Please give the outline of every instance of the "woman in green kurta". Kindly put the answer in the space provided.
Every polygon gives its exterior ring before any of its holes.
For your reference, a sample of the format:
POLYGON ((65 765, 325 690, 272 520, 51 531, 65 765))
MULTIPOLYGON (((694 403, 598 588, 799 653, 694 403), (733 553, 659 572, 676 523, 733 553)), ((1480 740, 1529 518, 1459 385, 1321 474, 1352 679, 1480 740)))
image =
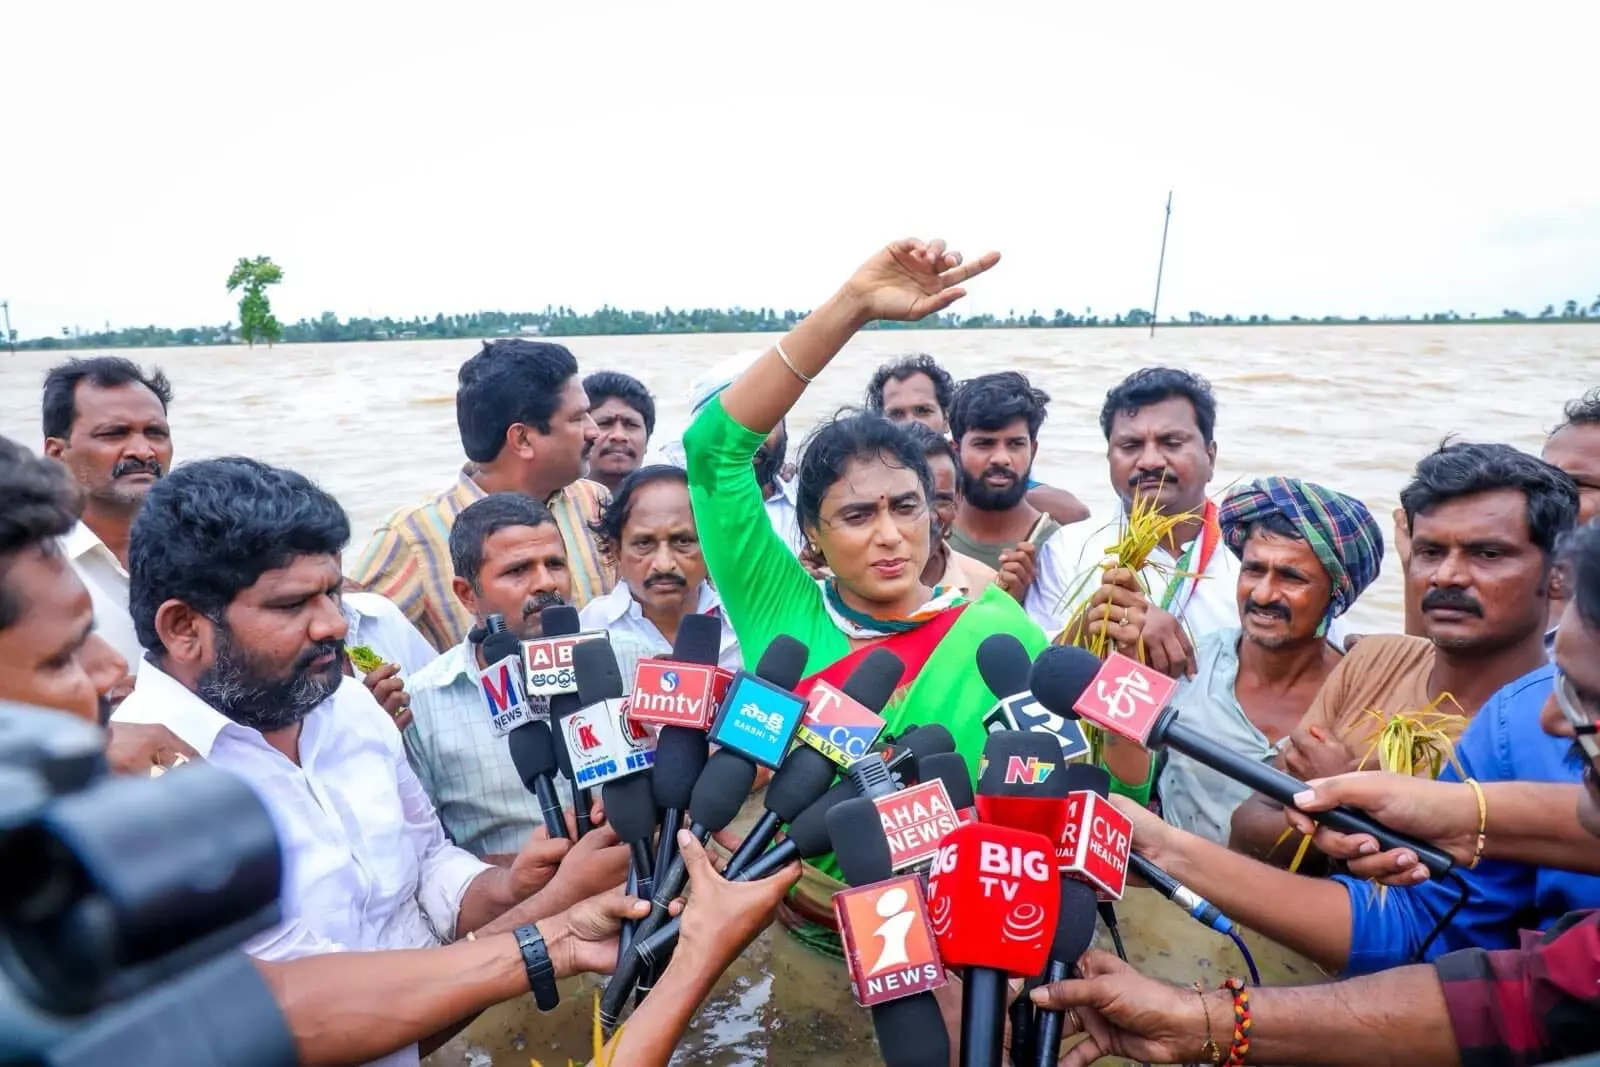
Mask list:
MULTIPOLYGON (((986 735, 981 720, 995 699, 975 669, 976 649, 983 639, 996 632, 1014 633, 1031 655, 1046 647, 1046 638, 1010 595, 994 585, 973 601, 921 583, 932 535, 931 478, 921 446, 880 415, 856 414, 835 418, 814 432, 800 461, 797 508, 804 537, 833 573, 824 583, 813 579, 771 528, 751 463, 762 442, 857 330, 873 320, 914 321, 944 309, 964 294, 958 283, 995 265, 994 252, 968 265, 938 242, 906 241, 887 246, 861 267, 844 286, 704 408, 684 436, 691 497, 703 553, 747 663, 754 665, 777 634, 792 636, 810 649, 802 692, 820 678, 839 685, 872 647, 887 647, 906 663, 901 685, 883 714, 891 734, 927 722, 943 724, 975 773, 986 735)), ((797 893, 796 910, 814 920, 827 921, 837 869, 829 856, 813 866, 797 893)))

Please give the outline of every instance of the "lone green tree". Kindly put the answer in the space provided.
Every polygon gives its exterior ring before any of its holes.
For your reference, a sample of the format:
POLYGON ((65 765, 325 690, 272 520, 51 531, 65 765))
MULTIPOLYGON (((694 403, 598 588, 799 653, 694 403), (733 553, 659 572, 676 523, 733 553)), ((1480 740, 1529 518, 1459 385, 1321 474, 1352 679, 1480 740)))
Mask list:
POLYGON ((252 347, 256 340, 263 340, 270 346, 281 337, 282 327, 272 313, 270 303, 265 293, 266 287, 282 282, 283 269, 271 261, 269 257, 259 256, 253 260, 241 257, 228 277, 227 289, 230 293, 241 290, 243 294, 239 304, 240 317, 239 334, 252 347))

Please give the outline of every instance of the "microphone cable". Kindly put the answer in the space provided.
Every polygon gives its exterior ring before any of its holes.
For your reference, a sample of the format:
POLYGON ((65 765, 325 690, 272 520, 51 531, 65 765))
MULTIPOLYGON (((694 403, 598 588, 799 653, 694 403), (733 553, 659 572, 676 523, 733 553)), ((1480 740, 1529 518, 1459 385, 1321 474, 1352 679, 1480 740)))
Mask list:
MULTIPOLYGON (((1453 881, 1459 891, 1455 900, 1436 922, 1414 955, 1412 963, 1424 963, 1427 950, 1464 907, 1471 894, 1469 885, 1456 870, 1452 869, 1445 877, 1448 881, 1453 881)), ((1379 886, 1379 893, 1385 892, 1386 887, 1379 886)))
POLYGON ((1237 948, 1244 960, 1249 972, 1251 985, 1259 987, 1262 983, 1256 963, 1250 950, 1237 929, 1229 930, 1227 935, 1237 948))

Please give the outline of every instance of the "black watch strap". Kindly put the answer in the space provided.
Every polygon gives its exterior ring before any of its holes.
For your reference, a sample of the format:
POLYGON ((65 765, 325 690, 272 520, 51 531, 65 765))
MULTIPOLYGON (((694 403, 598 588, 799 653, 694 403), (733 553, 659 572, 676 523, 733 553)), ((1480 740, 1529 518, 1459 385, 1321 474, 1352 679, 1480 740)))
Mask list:
POLYGON ((546 1012, 553 1010, 559 1004, 560 998, 553 967, 545 941, 535 925, 529 924, 516 928, 514 933, 520 949, 531 992, 539 1009, 546 1012))

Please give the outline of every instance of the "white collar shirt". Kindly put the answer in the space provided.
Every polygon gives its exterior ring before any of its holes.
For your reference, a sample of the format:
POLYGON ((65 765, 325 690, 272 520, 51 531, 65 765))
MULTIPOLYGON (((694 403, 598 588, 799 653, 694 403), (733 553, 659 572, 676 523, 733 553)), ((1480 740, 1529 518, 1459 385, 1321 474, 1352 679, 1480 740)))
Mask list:
MULTIPOLYGON (((627 583, 621 580, 606 596, 590 602, 580 613, 580 624, 583 630, 605 630, 612 634, 623 633, 640 645, 645 656, 654 657, 670 655, 672 646, 656 625, 645 616, 639 603, 632 595, 627 583)), ((721 606, 720 598, 709 581, 702 581, 695 610, 696 614, 714 614, 721 624, 721 639, 719 649, 719 665, 731 671, 740 670, 742 663, 738 640, 721 606)))
POLYGON ((63 551, 90 594, 95 622, 95 633, 105 640, 127 661, 129 673, 137 676, 143 655, 129 609, 129 575, 116 556, 87 525, 80 521, 60 542, 63 551))

